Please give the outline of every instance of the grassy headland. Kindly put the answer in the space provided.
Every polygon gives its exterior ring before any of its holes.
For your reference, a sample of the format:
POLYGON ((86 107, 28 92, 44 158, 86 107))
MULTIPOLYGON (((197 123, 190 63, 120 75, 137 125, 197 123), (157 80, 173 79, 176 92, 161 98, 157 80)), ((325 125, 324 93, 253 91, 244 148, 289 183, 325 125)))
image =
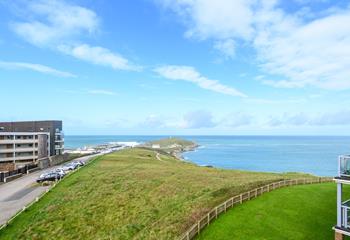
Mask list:
POLYGON ((193 164, 181 161, 168 154, 162 154, 149 149, 135 148, 124 150, 100 157, 92 163, 66 178, 49 193, 17 218, 6 228, 0 231, 0 239, 163 239, 174 239, 206 212, 214 206, 231 196, 270 182, 287 178, 301 178, 309 175, 293 174, 279 174, 226 170, 200 167, 193 164))
POLYGON ((194 149, 199 146, 198 145, 197 143, 191 141, 178 138, 174 137, 169 137, 171 138, 167 138, 148 142, 143 145, 143 147, 155 149, 160 149, 160 150, 178 157, 182 152, 195 150, 194 149))
MULTIPOLYGON (((275 240, 284 239, 294 240, 307 239, 314 240, 312 239, 326 240, 334 238, 334 232, 332 228, 336 222, 336 187, 334 183, 323 183, 325 184, 303 185, 284 188, 265 194, 258 198, 247 202, 245 204, 237 206, 221 216, 204 230, 197 239, 204 240, 208 239, 225 240, 235 239, 240 240, 263 239, 275 240)), ((344 193, 348 199, 350 196, 350 187, 346 186, 344 193)))

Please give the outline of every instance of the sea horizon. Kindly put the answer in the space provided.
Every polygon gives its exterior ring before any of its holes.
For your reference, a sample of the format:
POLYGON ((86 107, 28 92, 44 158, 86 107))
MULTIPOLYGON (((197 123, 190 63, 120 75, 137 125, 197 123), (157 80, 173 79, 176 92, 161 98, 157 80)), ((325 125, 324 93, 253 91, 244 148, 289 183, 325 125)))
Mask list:
POLYGON ((182 155, 184 159, 199 165, 209 165, 217 168, 267 172, 301 172, 321 176, 335 176, 337 172, 337 161, 338 155, 350 154, 350 136, 304 136, 270 135, 266 136, 258 135, 246 135, 242 136, 234 135, 65 135, 65 146, 67 149, 80 148, 86 146, 91 146, 113 142, 145 142, 173 136, 182 138, 193 141, 201 145, 193 151, 185 152, 182 155))

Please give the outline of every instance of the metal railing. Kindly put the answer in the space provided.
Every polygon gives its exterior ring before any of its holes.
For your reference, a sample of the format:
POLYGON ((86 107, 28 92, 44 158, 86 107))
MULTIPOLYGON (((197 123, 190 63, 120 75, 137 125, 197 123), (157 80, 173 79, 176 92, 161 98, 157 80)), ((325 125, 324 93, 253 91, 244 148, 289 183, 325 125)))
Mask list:
POLYGON ((343 202, 341 206, 341 226, 348 229, 349 227, 350 229, 350 212, 349 214, 350 208, 350 199, 348 200, 343 202))

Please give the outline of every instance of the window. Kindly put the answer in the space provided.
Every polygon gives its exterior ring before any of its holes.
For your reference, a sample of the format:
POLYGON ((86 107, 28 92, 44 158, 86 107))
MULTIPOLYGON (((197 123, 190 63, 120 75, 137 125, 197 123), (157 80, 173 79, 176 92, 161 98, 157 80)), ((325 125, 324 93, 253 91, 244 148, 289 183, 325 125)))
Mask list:
POLYGON ((0 127, 0 131, 3 131, 5 128, 6 127, 0 127))

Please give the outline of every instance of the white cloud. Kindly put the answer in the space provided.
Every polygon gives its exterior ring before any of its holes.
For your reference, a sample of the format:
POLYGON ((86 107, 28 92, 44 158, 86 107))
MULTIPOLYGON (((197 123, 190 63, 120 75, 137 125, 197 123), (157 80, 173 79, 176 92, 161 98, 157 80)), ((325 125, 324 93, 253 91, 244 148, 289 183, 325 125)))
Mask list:
POLYGON ((88 90, 87 93, 91 94, 102 95, 116 95, 116 93, 108 90, 96 89, 92 90, 88 90))
POLYGON ((167 65, 166 66, 159 67, 153 70, 160 75, 160 76, 173 80, 178 80, 187 81, 195 84, 204 89, 210 90, 216 92, 228 95, 242 97, 246 97, 246 95, 239 91, 234 88, 224 85, 215 80, 209 79, 203 76, 192 67, 188 66, 167 65))
POLYGON ((81 60, 98 65, 108 66, 114 69, 135 71, 141 70, 141 68, 130 63, 128 59, 117 53, 113 52, 108 49, 98 46, 91 46, 87 44, 76 44, 84 34, 90 34, 98 31, 99 25, 99 20, 96 13, 90 9, 60 1, 53 0, 49 1, 39 0, 41 1, 29 1, 25 7, 30 17, 26 16, 26 19, 34 19, 29 21, 14 22, 9 25, 15 33, 30 43, 40 47, 46 47, 57 50, 81 60))
POLYGON ((11 69, 27 69, 29 70, 38 72, 52 75, 62 77, 75 77, 77 76, 73 74, 68 72, 58 70, 44 65, 38 64, 29 63, 21 62, 10 62, 0 61, 0 68, 11 69))
POLYGON ((234 128, 248 125, 252 124, 255 119, 254 116, 251 115, 243 112, 233 112, 224 117, 220 122, 220 125, 225 126, 232 127, 234 128))
POLYGON ((276 87, 291 88, 310 86, 327 89, 350 89, 350 23, 350 11, 349 7, 342 10, 332 7, 321 14, 316 14, 311 20, 304 14, 296 14, 288 13, 280 8, 277 0, 239 0, 235 1, 227 0, 212 1, 208 0, 171 0, 162 1, 162 5, 178 14, 183 20, 187 27, 186 36, 194 37, 203 40, 212 40, 215 48, 232 56, 236 52, 235 43, 241 41, 247 46, 251 46, 256 52, 257 60, 262 71, 282 79, 276 80, 263 81, 263 83, 276 87), (223 43, 229 43, 225 48, 223 43))
POLYGON ((14 22, 10 25, 13 31, 30 43, 41 46, 56 43, 62 40, 76 36, 83 32, 93 33, 97 30, 99 23, 96 13, 89 9, 75 5, 70 4, 60 1, 53 0, 49 1, 39 0, 41 1, 30 1, 27 6, 29 13, 35 16, 35 20, 22 22, 14 22))
POLYGON ((164 119, 163 119, 159 116, 155 114, 150 114, 150 115, 146 117, 143 121, 137 124, 138 127, 147 128, 161 128, 166 127, 166 123, 164 119))
POLYGON ((72 47, 67 45, 63 45, 59 46, 59 50, 64 53, 72 56, 78 59, 92 63, 98 65, 107 66, 119 70, 123 70, 140 71, 141 67, 131 64, 127 59, 120 55, 112 52, 108 49, 96 46, 90 46, 86 44, 82 44, 72 47))
POLYGON ((275 127, 278 126, 302 126, 300 125, 309 126, 341 126, 350 125, 350 110, 344 109, 345 110, 334 112, 328 112, 316 114, 306 113, 302 112, 296 113, 285 113, 280 116, 272 116, 267 120, 267 125, 275 127))
POLYGON ((211 128, 216 126, 216 123, 214 122, 212 114, 210 112, 202 110, 196 110, 198 111, 189 112, 184 115, 183 120, 184 121, 180 122, 179 127, 184 128, 196 129, 203 128, 211 128))
POLYGON ((228 40, 219 41, 215 43, 214 48, 221 52, 222 52, 223 55, 229 58, 234 58, 235 54, 235 50, 236 48, 234 40, 230 39, 226 39, 228 40))
POLYGON ((233 37, 238 37, 248 39, 252 36, 253 30, 251 24, 253 13, 250 6, 254 1, 250 0, 218 0, 214 1, 210 0, 166 0, 161 2, 162 5, 175 11, 181 16, 186 18, 188 26, 186 36, 192 37, 196 37, 200 39, 216 38, 217 39, 225 39, 233 37))

